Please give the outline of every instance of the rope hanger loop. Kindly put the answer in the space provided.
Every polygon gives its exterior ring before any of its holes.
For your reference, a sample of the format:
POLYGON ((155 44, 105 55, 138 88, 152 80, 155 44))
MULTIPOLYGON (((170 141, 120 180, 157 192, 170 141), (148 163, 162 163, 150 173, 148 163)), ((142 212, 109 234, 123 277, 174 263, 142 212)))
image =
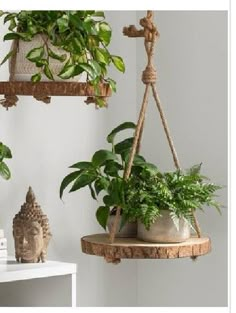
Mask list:
MULTIPOLYGON (((140 20, 140 25, 144 28, 139 30, 133 25, 128 26, 130 27, 124 27, 123 32, 124 35, 133 38, 144 37, 144 44, 147 55, 147 64, 145 69, 142 74, 142 82, 146 85, 143 99, 140 111, 136 129, 135 130, 134 139, 127 167, 124 173, 124 179, 127 180, 131 173, 132 165, 134 160, 135 154, 139 152, 143 130, 145 117, 148 101, 150 90, 152 90, 152 94, 159 112, 161 120, 167 139, 176 169, 180 169, 180 164, 168 126, 156 87, 157 73, 153 62, 154 56, 154 50, 157 39, 159 37, 159 33, 156 27, 153 22, 154 15, 153 11, 147 11, 147 16, 140 20)), ((118 226, 119 219, 121 212, 121 208, 117 207, 115 219, 110 234, 110 240, 112 244, 115 238, 115 234, 118 226)), ((192 214, 194 222, 195 227, 198 237, 201 237, 201 233, 200 228, 193 209, 192 210, 192 214)))

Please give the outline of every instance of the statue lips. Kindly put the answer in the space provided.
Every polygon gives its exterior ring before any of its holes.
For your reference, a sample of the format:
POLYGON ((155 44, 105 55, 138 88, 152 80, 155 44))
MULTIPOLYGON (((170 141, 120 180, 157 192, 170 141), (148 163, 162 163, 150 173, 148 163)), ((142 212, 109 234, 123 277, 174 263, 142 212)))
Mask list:
POLYGON ((25 243, 23 247, 22 254, 22 256, 21 254, 22 259, 29 261, 33 259, 33 254, 30 247, 28 243, 25 243))

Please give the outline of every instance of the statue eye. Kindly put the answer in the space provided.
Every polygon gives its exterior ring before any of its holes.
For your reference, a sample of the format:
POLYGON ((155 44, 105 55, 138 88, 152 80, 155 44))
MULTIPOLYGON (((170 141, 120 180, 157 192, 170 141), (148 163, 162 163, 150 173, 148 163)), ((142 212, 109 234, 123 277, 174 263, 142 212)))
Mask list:
POLYGON ((18 237, 22 236, 22 228, 16 228, 14 233, 16 237, 18 237))
POLYGON ((37 235, 39 234, 39 230, 36 228, 32 228, 30 232, 30 235, 34 235, 32 236, 37 235))

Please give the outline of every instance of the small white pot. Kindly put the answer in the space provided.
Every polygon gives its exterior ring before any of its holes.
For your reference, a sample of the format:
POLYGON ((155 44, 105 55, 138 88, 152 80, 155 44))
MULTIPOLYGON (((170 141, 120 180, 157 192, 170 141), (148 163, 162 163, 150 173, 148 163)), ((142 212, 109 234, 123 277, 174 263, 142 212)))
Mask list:
MULTIPOLYGON (((15 77, 14 77, 16 81, 31 81, 31 76, 39 72, 40 70, 34 63, 25 58, 26 56, 31 49, 39 47, 43 45, 45 40, 46 40, 49 47, 55 53, 60 55, 64 54, 69 55, 66 51, 52 45, 45 35, 43 36, 39 34, 33 37, 32 41, 27 41, 19 40, 19 44, 17 53, 16 58, 15 73, 15 77)), ((62 81, 62 79, 57 76, 60 72, 64 65, 66 61, 64 63, 50 57, 50 68, 54 77, 54 81, 62 81)), ((71 82, 80 80, 80 75, 70 79, 64 80, 65 81, 71 82)), ((42 72, 42 77, 41 81, 50 81, 42 72)))
POLYGON ((142 240, 149 242, 153 242, 174 243, 183 242, 190 238, 190 226, 183 218, 179 219, 179 228, 178 230, 170 215, 170 210, 161 210, 161 216, 157 218, 155 222, 151 225, 149 230, 146 229, 144 225, 138 220, 138 233, 137 237, 142 240))
MULTIPOLYGON (((115 235, 117 237, 136 237, 137 233, 137 223, 135 222, 128 222, 123 226, 121 230, 119 230, 120 225, 120 221, 119 219, 118 227, 117 231, 115 235)), ((108 219, 108 223, 107 224, 109 232, 111 231, 115 219, 115 215, 110 215, 108 219)))

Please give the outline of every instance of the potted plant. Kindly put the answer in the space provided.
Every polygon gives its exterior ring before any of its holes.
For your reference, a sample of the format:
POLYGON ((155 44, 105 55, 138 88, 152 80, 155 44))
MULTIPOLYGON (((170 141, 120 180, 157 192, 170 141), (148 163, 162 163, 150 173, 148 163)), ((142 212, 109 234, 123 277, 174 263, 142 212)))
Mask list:
MULTIPOLYGON (((125 66, 121 57, 110 53, 108 49, 112 36, 112 30, 109 24, 106 22, 104 12, 91 10, 89 11, 21 11, 12 13, 0 11, 0 16, 4 16, 4 23, 9 23, 8 32, 2 40, 18 40, 18 45, 12 45, 12 48, 2 61, 1 65, 10 58, 16 56, 15 75, 21 80, 30 75, 32 82, 38 82, 42 79, 54 80, 59 78, 65 80, 73 79, 84 73, 86 74, 86 81, 93 85, 99 97, 99 85, 102 81, 108 83, 113 91, 116 91, 116 82, 111 78, 107 77, 108 68, 112 64, 121 72, 125 72, 125 66)), ((103 99, 96 97, 96 104, 103 107, 105 103, 103 99)))
POLYGON ((8 166, 5 162, 4 159, 8 159, 13 157, 12 156, 10 149, 5 145, 1 142, 0 143, 0 175, 3 179, 7 180, 10 179, 11 175, 10 170, 8 166))
MULTIPOLYGON (((109 230, 112 226, 117 206, 123 207, 125 194, 125 183, 123 178, 124 172, 128 162, 129 153, 133 142, 133 136, 125 139, 115 144, 115 138, 119 132, 130 129, 135 129, 136 125, 131 122, 125 122, 114 129, 107 137, 107 141, 111 146, 111 150, 100 150, 95 152, 90 162, 85 161, 76 163, 69 168, 77 169, 65 177, 62 182, 60 188, 60 196, 61 198, 65 189, 69 184, 73 184, 69 192, 73 192, 87 186, 89 187, 92 196, 95 200, 103 191, 103 205, 99 206, 96 212, 96 217, 98 222, 105 230, 108 225, 109 230)), ((116 236, 124 236, 128 237, 132 236, 136 236, 136 220, 131 218, 127 221, 125 214, 121 214, 120 226, 116 236)), ((140 162, 145 163, 144 157, 136 155, 131 176, 134 175, 136 166, 140 162)))
POLYGON ((115 235, 118 236, 120 231, 125 230, 120 236, 134 236, 136 231, 132 230, 131 226, 138 220, 138 238, 150 242, 179 242, 184 241, 190 237, 190 228, 194 229, 193 212, 198 209, 203 210, 202 205, 213 206, 220 212, 220 204, 214 200, 215 191, 221 188, 221 187, 209 182, 206 177, 200 174, 201 165, 196 165, 186 171, 179 170, 172 172, 161 173, 155 165, 146 161, 143 156, 136 154, 133 163, 130 177, 126 181, 124 178, 124 172, 128 163, 130 151, 132 146, 134 137, 129 137, 116 144, 114 141, 117 134, 123 130, 136 128, 135 124, 131 122, 125 122, 117 127, 107 136, 107 140, 111 145, 111 150, 98 150, 93 156, 91 161, 87 161, 79 162, 71 166, 75 171, 69 174, 63 179, 60 189, 60 197, 62 197, 64 191, 67 186, 73 184, 69 192, 73 192, 87 186, 89 187, 92 197, 96 200, 101 191, 106 192, 103 196, 103 205, 98 207, 96 213, 96 217, 99 223, 105 230, 108 225, 110 230, 117 207, 121 208, 121 217, 119 223, 119 232, 115 235), (128 233, 126 228, 128 224, 128 233))
POLYGON ((147 171, 144 166, 138 175, 132 176, 127 182, 126 191, 126 205, 123 209, 128 219, 133 218, 138 219, 138 238, 150 242, 182 242, 186 240, 190 237, 190 228, 195 229, 193 214, 198 209, 203 210, 203 206, 214 206, 220 213, 220 204, 214 198, 215 191, 221 188, 221 187, 207 181, 208 179, 200 174, 201 164, 194 166, 187 171, 177 170, 173 172, 162 173, 158 170, 154 171, 147 171))

